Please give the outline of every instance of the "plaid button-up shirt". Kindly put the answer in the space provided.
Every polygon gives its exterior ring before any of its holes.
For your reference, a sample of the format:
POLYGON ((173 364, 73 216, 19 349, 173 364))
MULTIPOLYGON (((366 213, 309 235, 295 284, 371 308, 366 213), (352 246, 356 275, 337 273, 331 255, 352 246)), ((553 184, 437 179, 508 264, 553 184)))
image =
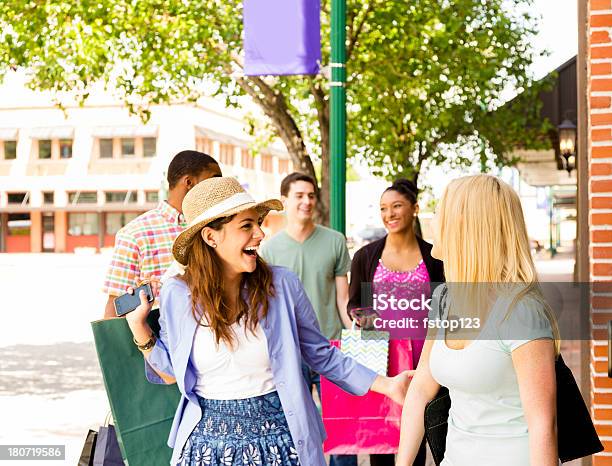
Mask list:
POLYGON ((184 216, 167 202, 161 201, 156 208, 144 213, 130 222, 117 232, 113 256, 104 283, 103 292, 110 295, 119 296, 125 293, 128 286, 136 287, 141 280, 153 276, 160 278, 173 261, 172 246, 175 239, 186 227, 184 216))

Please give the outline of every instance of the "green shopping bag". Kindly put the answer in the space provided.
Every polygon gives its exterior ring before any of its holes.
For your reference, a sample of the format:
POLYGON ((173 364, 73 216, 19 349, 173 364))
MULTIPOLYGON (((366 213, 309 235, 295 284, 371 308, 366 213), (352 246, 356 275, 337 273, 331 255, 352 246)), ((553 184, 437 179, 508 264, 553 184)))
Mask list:
MULTIPOLYGON (((169 466, 172 450, 166 445, 174 415, 180 399, 180 393, 176 385, 157 385, 146 381, 143 357, 133 342, 132 334, 124 318, 118 318, 91 322, 98 357, 114 421, 115 428, 125 464, 133 466, 169 466)), ((158 320, 160 312, 152 311, 149 316, 149 323, 156 334, 159 330, 158 320)))

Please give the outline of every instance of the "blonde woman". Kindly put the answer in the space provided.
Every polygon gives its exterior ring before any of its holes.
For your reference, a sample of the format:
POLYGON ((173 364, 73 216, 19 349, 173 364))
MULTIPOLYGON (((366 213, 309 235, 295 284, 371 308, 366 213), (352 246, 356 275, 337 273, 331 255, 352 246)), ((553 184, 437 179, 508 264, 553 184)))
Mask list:
POLYGON ((555 356, 558 352, 558 330, 553 317, 538 291, 535 267, 531 256, 520 200, 511 187, 493 176, 478 175, 452 180, 443 195, 433 222, 434 238, 433 256, 443 261, 448 286, 437 290, 432 305, 432 319, 439 311, 442 318, 433 328, 424 347, 417 370, 406 397, 402 418, 400 445, 396 464, 404 466, 412 465, 424 435, 424 408, 442 386, 448 387, 451 401, 443 466, 550 466, 559 464, 556 430, 556 401, 555 356), (442 325, 445 319, 458 325, 460 329, 451 333, 442 325))

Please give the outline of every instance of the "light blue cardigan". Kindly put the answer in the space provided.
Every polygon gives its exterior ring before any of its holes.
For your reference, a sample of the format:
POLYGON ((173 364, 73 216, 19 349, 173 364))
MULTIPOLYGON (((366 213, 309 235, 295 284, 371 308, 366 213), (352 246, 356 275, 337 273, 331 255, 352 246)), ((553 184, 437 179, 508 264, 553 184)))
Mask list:
MULTIPOLYGON (((326 377, 351 394, 360 395, 367 393, 377 374, 346 356, 337 349, 330 346, 329 342, 321 333, 312 307, 297 276, 286 268, 271 267, 276 296, 269 298, 268 316, 260 322, 267 339, 271 368, 274 380, 300 461, 302 466, 325 466, 322 445, 326 435, 321 418, 302 375, 301 368, 302 359, 316 372, 326 377)), ((167 445, 173 448, 172 465, 176 463, 184 444, 202 416, 202 411, 194 392, 196 377, 190 358, 193 341, 197 325, 192 313, 192 306, 189 287, 179 278, 171 278, 163 284, 160 299, 160 336, 151 352, 147 357, 146 374, 149 381, 155 383, 165 383, 152 368, 175 377, 182 396, 177 409, 167 445)))

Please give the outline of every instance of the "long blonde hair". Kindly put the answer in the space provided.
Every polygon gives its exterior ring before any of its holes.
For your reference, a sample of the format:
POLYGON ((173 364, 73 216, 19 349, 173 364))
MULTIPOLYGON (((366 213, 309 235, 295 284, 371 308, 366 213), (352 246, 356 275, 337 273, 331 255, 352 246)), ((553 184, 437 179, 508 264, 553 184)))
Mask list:
POLYGON ((510 314, 519 300, 528 295, 542 304, 542 308, 552 327, 556 351, 558 355, 560 337, 556 319, 550 307, 544 299, 537 281, 537 272, 530 252, 528 236, 521 204, 518 195, 508 184, 491 175, 482 174, 459 178, 450 182, 445 191, 438 206, 437 219, 434 225, 438 242, 435 246, 437 253, 443 261, 446 280, 452 284, 469 284, 452 298, 452 286, 448 289, 451 306, 460 302, 473 304, 461 310, 465 313, 472 309, 481 316, 488 310, 486 293, 493 287, 499 292, 520 289, 511 302, 506 317, 510 314), (483 288, 472 284, 487 284, 483 288))

